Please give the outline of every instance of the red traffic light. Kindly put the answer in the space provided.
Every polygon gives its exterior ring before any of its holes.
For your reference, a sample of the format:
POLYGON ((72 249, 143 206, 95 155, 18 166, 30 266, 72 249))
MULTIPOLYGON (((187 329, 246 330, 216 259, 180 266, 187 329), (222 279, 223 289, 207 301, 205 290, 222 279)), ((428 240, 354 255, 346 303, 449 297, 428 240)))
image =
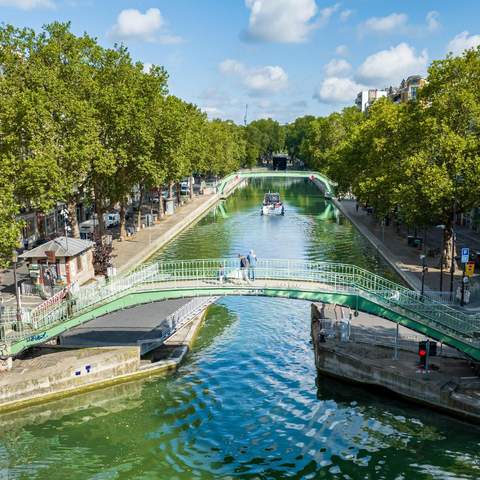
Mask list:
POLYGON ((425 351, 427 350, 421 349, 420 348, 419 353, 418 351, 420 357, 425 357, 427 352, 425 351))

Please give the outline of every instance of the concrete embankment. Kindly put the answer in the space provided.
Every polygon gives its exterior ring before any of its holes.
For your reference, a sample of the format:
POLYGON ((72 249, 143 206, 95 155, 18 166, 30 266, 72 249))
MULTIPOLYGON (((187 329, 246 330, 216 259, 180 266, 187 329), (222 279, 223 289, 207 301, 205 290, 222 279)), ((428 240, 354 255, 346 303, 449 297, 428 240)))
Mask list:
POLYGON ((20 409, 48 401, 150 376, 165 374, 176 369, 190 349, 197 335, 206 313, 206 309, 179 330, 156 350, 150 353, 147 359, 140 359, 140 346, 135 346, 70 349, 49 347, 42 347, 34 350, 30 357, 15 361, 12 370, 0 375, 0 412, 20 409))
POLYGON ((414 349, 406 349, 400 343, 398 359, 394 359, 394 348, 377 344, 374 336, 369 340, 360 341, 341 341, 339 336, 329 337, 324 340, 325 327, 328 322, 324 322, 326 316, 321 305, 312 304, 312 339, 314 347, 316 368, 321 374, 360 384, 379 387, 410 401, 423 404, 452 415, 480 423, 480 377, 471 362, 465 359, 448 356, 430 357, 430 370, 426 372, 418 366, 418 356, 414 349))
MULTIPOLYGON (((377 251, 396 272, 409 287, 418 290, 420 289, 420 285, 418 279, 409 272, 402 268, 401 263, 390 250, 377 239, 374 234, 369 231, 370 230, 357 221, 348 211, 341 202, 335 198, 332 198, 331 201, 335 206, 373 246, 377 251)), ((325 186, 318 180, 315 179, 311 181, 323 192, 325 192, 325 186)))
POLYGON ((204 217, 214 205, 234 192, 237 188, 245 183, 245 179, 233 179, 226 187, 221 195, 217 193, 204 197, 197 198, 191 209, 189 205, 181 207, 180 211, 175 215, 164 220, 158 225, 149 229, 142 231, 130 240, 114 243, 115 264, 117 268, 118 273, 122 273, 134 268, 153 255, 156 251, 160 249, 186 229, 196 223, 204 217))
MULTIPOLYGON (((200 327, 205 311, 180 329, 159 348, 150 353, 147 359, 140 359, 140 346, 114 346, 78 348, 73 345, 69 348, 49 346, 37 347, 28 356, 14 360, 11 369, 0 376, 0 411, 8 411, 83 392, 152 375, 161 374, 176 369, 187 353, 200 327)), ((184 230, 198 221, 219 201, 229 195, 246 181, 242 179, 234 179, 224 190, 223 195, 215 194, 210 196, 171 220, 171 224, 165 225, 155 231, 148 232, 149 237, 147 242, 137 239, 130 242, 124 242, 118 246, 118 271, 126 271, 135 267, 169 242, 184 230)))

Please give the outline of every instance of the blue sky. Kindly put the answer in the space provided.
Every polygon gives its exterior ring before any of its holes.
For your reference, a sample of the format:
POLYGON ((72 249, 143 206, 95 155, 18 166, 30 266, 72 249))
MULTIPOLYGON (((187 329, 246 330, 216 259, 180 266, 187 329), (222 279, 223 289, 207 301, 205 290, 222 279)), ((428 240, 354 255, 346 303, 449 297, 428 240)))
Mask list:
POLYGON ((318 0, 33 0, 0 0, 0 21, 36 29, 54 20, 71 21, 73 31, 80 34, 84 31, 97 38, 102 45, 111 47, 115 41, 127 44, 134 60, 165 66, 170 76, 170 92, 196 104, 211 116, 243 121, 245 105, 249 105, 248 120, 270 116, 284 123, 306 114, 323 115, 353 103, 357 91, 364 88, 380 88, 397 84, 409 74, 424 74, 432 59, 442 58, 450 50, 458 54, 464 49, 480 44, 480 1, 474 0, 344 0, 339 2, 318 0))

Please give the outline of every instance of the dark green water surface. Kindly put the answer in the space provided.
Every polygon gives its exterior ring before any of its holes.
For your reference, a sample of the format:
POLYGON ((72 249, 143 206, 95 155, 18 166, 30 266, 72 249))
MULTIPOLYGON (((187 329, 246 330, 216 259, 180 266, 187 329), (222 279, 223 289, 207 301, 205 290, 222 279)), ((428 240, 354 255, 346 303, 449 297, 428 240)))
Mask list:
MULTIPOLYGON (((480 479, 480 429, 384 395, 317 376, 314 366, 310 335, 309 302, 283 299, 231 297, 223 299, 211 307, 193 350, 177 373, 172 376, 135 382, 62 400, 0 417, 0 479, 85 479, 98 480, 131 479, 474 479, 480 479)), ((245 253, 253 247, 261 258, 295 258, 350 262, 396 279, 363 238, 321 198, 314 187, 301 181, 288 182, 254 183, 242 190, 159 253, 157 258, 168 259, 222 257, 245 253), (259 217, 263 191, 279 190, 286 203, 286 217, 259 217)))

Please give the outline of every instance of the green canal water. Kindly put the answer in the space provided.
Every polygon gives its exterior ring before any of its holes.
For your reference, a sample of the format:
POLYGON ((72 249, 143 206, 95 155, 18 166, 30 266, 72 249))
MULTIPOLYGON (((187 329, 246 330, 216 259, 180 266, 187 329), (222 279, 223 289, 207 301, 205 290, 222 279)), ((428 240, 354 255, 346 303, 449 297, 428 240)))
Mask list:
MULTIPOLYGON (((223 299, 211 307, 194 348, 177 373, 169 377, 130 383, 62 400, 0 417, 0 479, 81 479, 102 480, 125 479, 474 479, 480 478, 480 429, 377 393, 316 376, 309 332, 309 303, 296 300, 236 297, 223 299)), ((159 259, 222 257, 245 253, 252 247, 261 258, 296 258, 350 262, 391 277, 396 278, 348 222, 340 217, 309 183, 283 182, 254 183, 239 192, 158 254, 159 259), (286 203, 286 217, 261 217, 259 213, 263 192, 268 189, 279 190, 286 203)))

